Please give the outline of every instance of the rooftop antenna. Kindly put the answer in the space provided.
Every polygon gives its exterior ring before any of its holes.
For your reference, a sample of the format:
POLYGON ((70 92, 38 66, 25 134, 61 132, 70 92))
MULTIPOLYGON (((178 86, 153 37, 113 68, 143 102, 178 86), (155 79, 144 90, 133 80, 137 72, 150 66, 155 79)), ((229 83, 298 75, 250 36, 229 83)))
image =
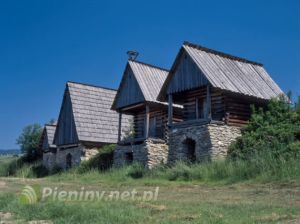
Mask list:
POLYGON ((139 54, 137 51, 131 50, 129 51, 127 51, 127 53, 129 60, 135 61, 139 54))

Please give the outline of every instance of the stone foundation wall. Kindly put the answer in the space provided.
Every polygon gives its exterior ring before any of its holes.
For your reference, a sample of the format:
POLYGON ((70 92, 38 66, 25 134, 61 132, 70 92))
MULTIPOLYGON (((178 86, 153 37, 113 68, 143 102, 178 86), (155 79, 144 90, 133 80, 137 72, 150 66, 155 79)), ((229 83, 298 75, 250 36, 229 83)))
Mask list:
POLYGON ((169 132, 169 156, 168 163, 173 163, 177 160, 188 160, 188 147, 185 142, 188 139, 195 141, 195 152, 196 160, 201 160, 206 159, 211 160, 215 160, 223 158, 227 155, 228 148, 231 143, 235 141, 237 137, 241 136, 241 131, 239 127, 230 126, 223 124, 206 124, 204 125, 175 128, 169 132))
POLYGON ((126 153, 132 153, 133 157, 133 162, 139 162, 146 166, 146 167, 150 169, 158 165, 163 163, 164 165, 167 161, 168 153, 168 146, 164 141, 160 140, 150 139, 148 139, 143 142, 144 143, 132 145, 118 145, 114 153, 114 166, 118 167, 126 165, 129 161, 126 161, 126 153))
POLYGON ((65 170, 67 167, 67 155, 70 154, 71 154, 72 158, 72 167, 75 167, 80 165, 82 153, 82 146, 77 146, 79 147, 63 149, 58 149, 56 155, 56 166, 61 168, 65 170))
POLYGON ((46 168, 50 170, 54 168, 55 167, 59 167, 63 169, 67 169, 67 156, 69 153, 72 157, 72 167, 75 167, 80 165, 81 161, 87 161, 98 153, 98 149, 94 148, 87 148, 83 145, 79 145, 78 147, 62 149, 58 148, 56 153, 44 153, 43 156, 43 163, 46 168))
POLYGON ((43 153, 43 166, 44 166, 48 169, 52 169, 55 165, 56 157, 56 153, 48 152, 47 153, 43 153))
POLYGON ((96 148, 90 148, 92 149, 88 148, 83 148, 82 151, 83 149, 84 153, 81 157, 81 161, 86 161, 90 159, 95 156, 95 155, 99 153, 98 149, 96 148))

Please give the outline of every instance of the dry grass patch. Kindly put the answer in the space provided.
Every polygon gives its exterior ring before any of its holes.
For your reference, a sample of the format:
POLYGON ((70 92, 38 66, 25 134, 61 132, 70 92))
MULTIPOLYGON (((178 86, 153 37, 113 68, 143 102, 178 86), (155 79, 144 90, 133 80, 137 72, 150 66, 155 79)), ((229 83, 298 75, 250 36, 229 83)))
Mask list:
POLYGON ((265 215, 259 216, 261 217, 256 217, 255 219, 256 221, 265 222, 271 222, 286 221, 291 220, 289 221, 294 221, 296 220, 294 216, 290 215, 283 214, 281 215, 273 212, 273 213, 265 215))

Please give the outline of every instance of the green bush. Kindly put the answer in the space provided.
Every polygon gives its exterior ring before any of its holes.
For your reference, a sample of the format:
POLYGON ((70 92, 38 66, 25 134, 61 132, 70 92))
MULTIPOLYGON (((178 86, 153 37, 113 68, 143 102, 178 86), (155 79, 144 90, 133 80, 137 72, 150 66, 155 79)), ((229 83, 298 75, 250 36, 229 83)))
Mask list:
POLYGON ((192 179, 191 173, 191 166, 189 166, 189 164, 183 161, 178 161, 175 166, 172 167, 166 170, 167 171, 166 176, 167 174, 167 177, 170 181, 181 180, 187 181, 192 179))
POLYGON ((116 145, 114 144, 110 144, 112 145, 107 145, 99 149, 99 153, 87 161, 83 161, 78 169, 78 172, 81 173, 88 172, 86 171, 92 170, 96 170, 103 171, 107 170, 111 168, 113 164, 113 155, 116 145))
POLYGON ((291 158, 288 160, 275 157, 274 154, 266 152, 254 155, 249 160, 235 159, 230 159, 217 161, 196 163, 192 164, 179 161, 173 166, 160 166, 150 170, 145 168, 142 164, 137 163, 119 168, 112 168, 105 172, 100 171, 93 169, 80 174, 79 175, 76 169, 60 173, 51 177, 51 180, 60 182, 69 180, 82 182, 95 183, 104 182, 115 186, 124 184, 124 183, 137 185, 137 181, 150 185, 164 184, 168 185, 170 182, 186 182, 193 181, 201 183, 224 184, 228 184, 248 181, 257 183, 255 182, 300 182, 300 157, 291 158))
POLYGON ((213 182, 217 182, 230 183, 253 180, 253 181, 257 180, 266 182, 273 181, 295 180, 300 181, 300 157, 291 158, 288 160, 281 158, 277 158, 273 154, 266 151, 259 154, 253 155, 251 159, 246 160, 236 159, 231 159, 209 162, 204 162, 192 164, 179 161, 172 167, 165 167, 157 171, 156 169, 147 171, 144 175, 144 177, 149 177, 152 179, 163 179, 171 181, 190 181, 213 182))
POLYGON ((18 157, 20 158, 15 158, 10 160, 6 163, 1 164, 0 169, 0 176, 4 176, 7 177, 12 176, 17 177, 34 178, 34 177, 38 178, 47 176, 49 174, 47 169, 42 165, 42 161, 28 162, 27 158, 25 157, 18 157))
POLYGON ((128 167, 128 171, 127 176, 131 177, 135 179, 141 178, 144 177, 147 171, 147 168, 146 170, 145 166, 140 163, 133 163, 132 165, 128 167))
POLYGON ((300 142, 298 138, 300 133, 300 114, 297 113, 295 108, 292 108, 289 103, 283 100, 274 100, 276 99, 270 101, 266 110, 258 109, 260 110, 254 110, 249 123, 242 131, 242 136, 230 147, 229 152, 230 158, 249 159, 255 155, 267 151, 277 158, 284 158, 286 159, 293 158, 299 154, 300 150, 300 142))

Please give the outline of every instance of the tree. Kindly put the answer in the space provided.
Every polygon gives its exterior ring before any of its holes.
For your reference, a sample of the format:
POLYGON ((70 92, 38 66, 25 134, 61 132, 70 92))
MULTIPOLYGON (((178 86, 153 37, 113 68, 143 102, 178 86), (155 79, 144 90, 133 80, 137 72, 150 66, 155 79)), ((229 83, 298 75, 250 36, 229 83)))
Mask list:
POLYGON ((38 153, 38 149, 41 136, 42 132, 42 127, 38 124, 31 124, 33 125, 29 125, 24 128, 21 134, 16 141, 17 141, 17 144, 20 145, 21 149, 21 151, 25 154, 28 159, 29 160, 33 160, 37 158, 38 153))
POLYGON ((253 109, 253 113, 249 123, 242 131, 242 136, 229 148, 229 155, 231 158, 250 159, 254 154, 267 153, 272 154, 274 157, 287 158, 293 157, 300 154, 300 143, 299 139, 300 131, 300 114, 296 112, 296 108, 292 107, 291 104, 282 98, 281 100, 272 99, 265 111, 261 109, 257 110, 253 109))

